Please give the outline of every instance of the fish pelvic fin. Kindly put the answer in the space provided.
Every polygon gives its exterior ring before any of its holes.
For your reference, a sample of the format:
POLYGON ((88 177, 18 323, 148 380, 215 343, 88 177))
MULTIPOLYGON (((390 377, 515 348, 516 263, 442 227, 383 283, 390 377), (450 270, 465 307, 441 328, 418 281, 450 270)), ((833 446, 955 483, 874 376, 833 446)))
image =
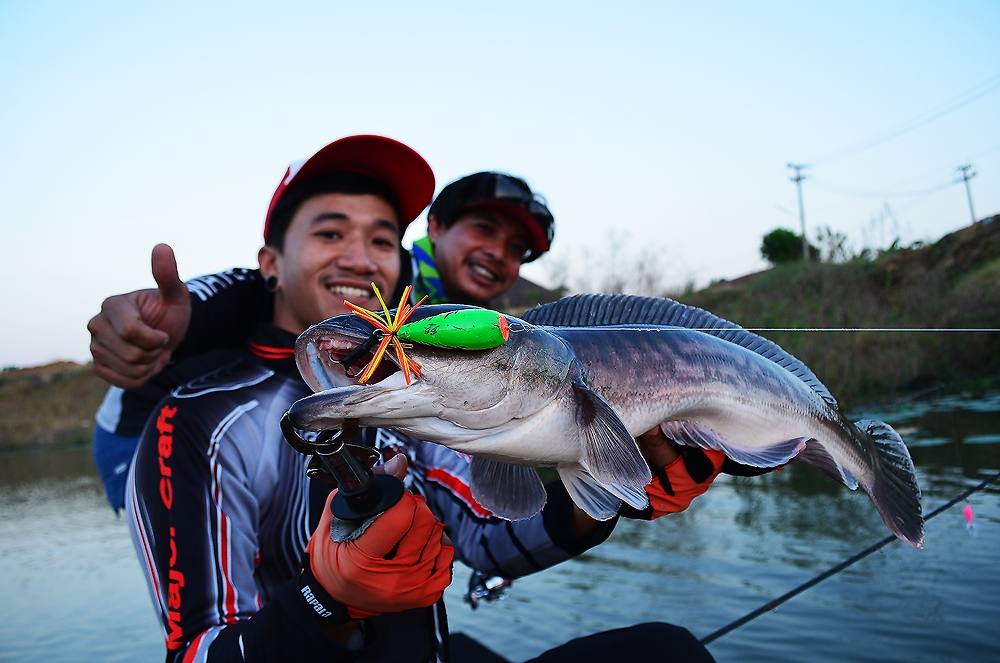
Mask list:
POLYGON ((688 421, 667 421, 661 423, 661 429, 667 437, 683 445, 722 451, 729 458, 742 465, 759 468, 769 468, 785 464, 805 449, 808 438, 802 437, 778 442, 772 446, 760 449, 746 449, 731 441, 724 439, 711 429, 704 425, 688 421))
POLYGON ((923 548, 924 536, 924 522, 922 514, 921 494, 911 457, 903 440, 888 424, 875 420, 865 419, 854 423, 863 437, 873 446, 875 471, 872 485, 865 488, 888 529, 915 548, 923 548))
POLYGON ((558 466, 557 471, 569 495, 575 504, 592 518, 601 521, 609 520, 616 515, 623 501, 640 510, 645 509, 649 502, 644 490, 612 485, 603 485, 580 464, 558 466))
POLYGON ((470 469, 472 493, 477 502, 491 511, 494 515, 509 520, 520 520, 528 518, 540 511, 546 502, 546 493, 537 472, 530 466, 502 462, 479 456, 474 456, 471 461, 470 469))
POLYGON ((572 383, 576 404, 576 414, 583 450, 583 466, 597 482, 605 486, 618 486, 628 489, 641 491, 652 479, 651 472, 636 443, 615 411, 603 398, 578 379, 572 383))

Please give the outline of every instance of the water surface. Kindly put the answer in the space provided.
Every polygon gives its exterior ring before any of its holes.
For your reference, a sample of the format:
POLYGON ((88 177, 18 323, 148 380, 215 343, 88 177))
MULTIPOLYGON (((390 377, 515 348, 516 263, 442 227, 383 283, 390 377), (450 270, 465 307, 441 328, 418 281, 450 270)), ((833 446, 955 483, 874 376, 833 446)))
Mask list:
MULTIPOLYGON (((513 660, 522 660, 573 637, 644 621, 669 621, 703 637, 884 537, 887 533, 867 498, 835 484, 810 467, 794 463, 784 470, 756 478, 723 477, 685 513, 648 523, 623 520, 607 542, 578 559, 518 581, 504 600, 472 610, 460 600, 469 572, 458 565, 448 595, 451 629, 469 633, 513 660)), ((719 661, 1000 661, 1000 483, 970 497, 978 527, 968 532, 959 505, 930 520, 923 552, 897 541, 758 619, 716 640, 709 648, 719 661)), ((0 453, 0 576, 3 586, 0 608, 0 661, 163 660, 162 636, 122 518, 116 518, 107 507, 87 448, 47 453, 0 453)), ((855 413, 887 420, 904 435, 917 466, 927 512, 1000 470, 1000 395, 981 398, 953 397, 855 413)))

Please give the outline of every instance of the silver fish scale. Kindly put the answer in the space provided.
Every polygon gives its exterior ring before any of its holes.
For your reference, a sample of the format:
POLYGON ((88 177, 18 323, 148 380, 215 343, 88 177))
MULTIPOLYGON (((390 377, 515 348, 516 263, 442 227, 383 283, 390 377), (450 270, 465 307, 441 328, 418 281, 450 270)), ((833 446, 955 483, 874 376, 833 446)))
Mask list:
POLYGON ((521 317, 532 324, 560 327, 590 327, 628 325, 647 325, 646 331, 675 331, 678 327, 704 332, 748 349, 778 364, 800 379, 833 407, 837 407, 836 399, 808 367, 773 342, 700 308, 690 306, 665 298, 645 297, 630 295, 583 294, 569 297, 531 309, 521 317))

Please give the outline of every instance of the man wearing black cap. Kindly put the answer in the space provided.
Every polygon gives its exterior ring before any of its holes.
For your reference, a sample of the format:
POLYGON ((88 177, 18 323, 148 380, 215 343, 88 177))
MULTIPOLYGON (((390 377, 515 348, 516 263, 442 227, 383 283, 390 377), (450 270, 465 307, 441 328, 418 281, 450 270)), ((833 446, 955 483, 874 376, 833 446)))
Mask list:
POLYGON ((480 172, 462 178, 446 186, 432 203, 428 215, 428 236, 414 242, 412 251, 414 263, 413 276, 416 297, 427 295, 431 304, 446 302, 484 304, 500 296, 515 283, 521 265, 534 260, 549 250, 554 236, 554 220, 543 200, 520 178, 493 172, 480 172))

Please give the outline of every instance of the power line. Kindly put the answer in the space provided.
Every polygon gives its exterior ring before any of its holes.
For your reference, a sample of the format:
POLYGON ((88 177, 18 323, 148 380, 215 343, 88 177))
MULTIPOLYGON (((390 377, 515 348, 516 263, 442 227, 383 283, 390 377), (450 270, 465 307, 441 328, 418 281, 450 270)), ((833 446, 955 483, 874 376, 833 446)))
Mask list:
POLYGON ((813 164, 827 163, 868 150, 872 148, 895 139, 930 123, 962 108, 987 95, 1000 89, 1000 74, 995 74, 945 103, 943 107, 936 108, 917 116, 897 129, 881 133, 857 145, 826 155, 821 158, 813 160, 813 164))
POLYGON ((903 191, 878 191, 874 190, 866 191, 850 191, 840 190, 824 186, 821 179, 817 186, 827 192, 842 196, 866 198, 883 198, 916 197, 928 195, 953 186, 958 182, 954 181, 946 182, 935 186, 919 190, 903 191))

